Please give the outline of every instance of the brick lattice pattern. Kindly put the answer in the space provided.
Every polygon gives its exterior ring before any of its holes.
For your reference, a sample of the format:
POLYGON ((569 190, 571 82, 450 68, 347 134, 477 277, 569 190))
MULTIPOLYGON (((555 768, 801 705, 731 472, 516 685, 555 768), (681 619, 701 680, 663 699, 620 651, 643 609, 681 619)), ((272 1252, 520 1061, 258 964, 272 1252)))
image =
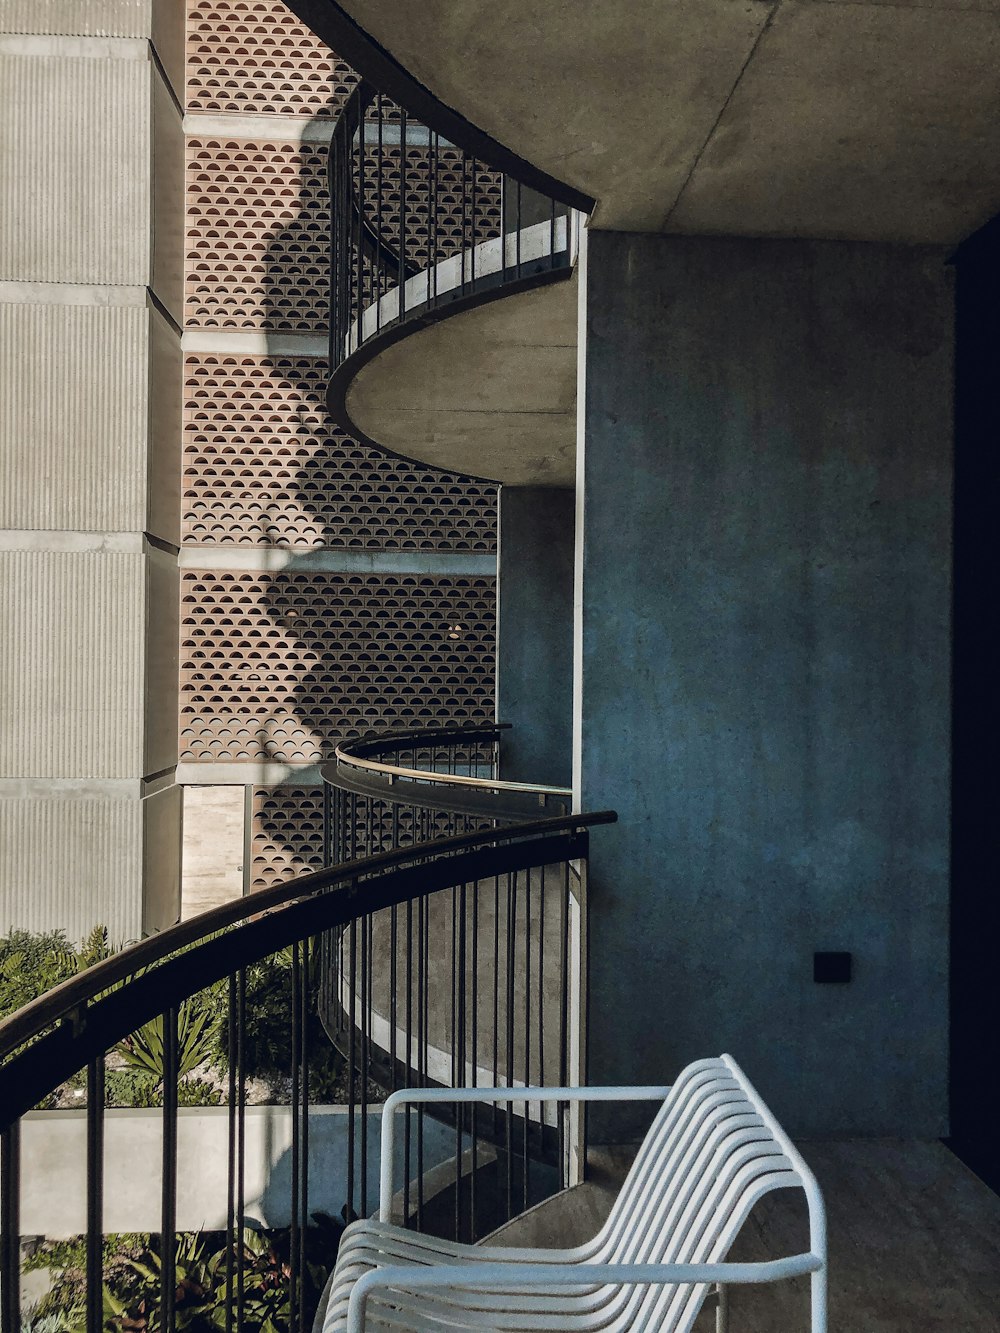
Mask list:
POLYGON ((187 54, 187 106, 190 111, 220 113, 307 115, 314 117, 330 117, 338 114, 359 80, 353 69, 330 52, 315 34, 298 20, 281 0, 193 0, 188 7, 187 54))
POLYGON ((314 144, 188 138, 187 144, 187 256, 185 316, 187 327, 280 330, 314 333, 328 332, 330 212, 326 181, 326 148, 314 144))
POLYGON ((377 728, 452 722, 488 722, 493 718, 495 607, 494 579, 408 575, 388 576, 282 572, 277 574, 186 572, 182 579, 181 698, 181 759, 188 761, 262 761, 309 763, 331 757, 337 741, 377 728))
POLYGON ((326 361, 305 357, 271 357, 189 353, 185 360, 183 535, 184 543, 301 548, 460 550, 486 552, 496 550, 496 489, 382 455, 333 427, 325 408, 326 361))
POLYGON ((289 878, 323 868, 323 791, 321 787, 303 786, 286 786, 271 788, 254 787, 252 801, 251 862, 250 891, 268 888, 289 878))

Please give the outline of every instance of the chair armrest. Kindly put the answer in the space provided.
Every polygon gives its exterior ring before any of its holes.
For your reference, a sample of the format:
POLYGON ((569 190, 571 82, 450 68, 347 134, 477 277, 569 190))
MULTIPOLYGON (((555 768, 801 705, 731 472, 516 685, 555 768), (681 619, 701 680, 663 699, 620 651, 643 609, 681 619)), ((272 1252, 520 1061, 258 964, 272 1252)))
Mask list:
POLYGON ((547 1264, 486 1262, 461 1265, 421 1266, 392 1266, 370 1270, 356 1281, 349 1300, 347 1333, 363 1333, 367 1300, 377 1289, 394 1288, 413 1292, 426 1289, 453 1289, 467 1291, 540 1290, 556 1287, 582 1287, 615 1283, 677 1284, 682 1283, 756 1284, 774 1282, 817 1272, 825 1266, 822 1257, 810 1252, 768 1261, 749 1263, 592 1264, 588 1263, 547 1264))
POLYGON ((670 1085, 627 1087, 482 1087, 454 1089, 442 1088, 423 1088, 401 1089, 390 1094, 383 1106, 381 1129, 379 1219, 384 1222, 391 1221, 391 1202, 393 1195, 394 1114, 397 1110, 406 1104, 451 1103, 557 1102, 624 1101, 663 1100, 670 1091, 670 1085))

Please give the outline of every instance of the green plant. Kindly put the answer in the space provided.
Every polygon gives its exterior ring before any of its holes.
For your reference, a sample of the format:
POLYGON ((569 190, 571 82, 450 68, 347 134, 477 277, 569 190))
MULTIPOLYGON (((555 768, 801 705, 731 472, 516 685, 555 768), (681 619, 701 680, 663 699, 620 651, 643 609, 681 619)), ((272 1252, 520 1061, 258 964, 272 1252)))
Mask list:
POLYGON ((8 1015, 58 984, 111 954, 105 927, 96 927, 79 947, 74 947, 62 931, 36 933, 23 930, 15 930, 0 938, 0 1017, 8 1015))
MULTIPOLYGON (((210 1013, 188 1001, 179 1008, 177 1023, 177 1040, 178 1076, 183 1077, 207 1059, 212 1049, 209 1027, 210 1013)), ((152 1074, 162 1081, 164 1074, 164 1017, 159 1015, 118 1044, 117 1050, 129 1066, 152 1074)))

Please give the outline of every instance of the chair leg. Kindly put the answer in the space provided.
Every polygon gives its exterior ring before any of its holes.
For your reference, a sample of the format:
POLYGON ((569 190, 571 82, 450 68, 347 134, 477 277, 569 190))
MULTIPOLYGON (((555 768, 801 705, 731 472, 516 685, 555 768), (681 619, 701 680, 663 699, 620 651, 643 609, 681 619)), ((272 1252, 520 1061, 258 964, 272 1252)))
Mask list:
POLYGON ((716 1333, 729 1333, 729 1295, 728 1288, 722 1284, 718 1284, 716 1290, 717 1301, 716 1316, 716 1333))

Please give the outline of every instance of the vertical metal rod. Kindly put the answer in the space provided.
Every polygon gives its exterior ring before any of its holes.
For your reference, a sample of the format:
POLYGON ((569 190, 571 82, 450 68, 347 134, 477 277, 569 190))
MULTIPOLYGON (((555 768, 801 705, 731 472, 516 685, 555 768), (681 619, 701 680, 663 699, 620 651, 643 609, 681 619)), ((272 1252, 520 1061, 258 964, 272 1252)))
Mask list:
POLYGON ((238 1055, 237 1020, 237 980, 235 974, 228 977, 227 994, 227 1113, 228 1125, 227 1148, 227 1212, 226 1235, 226 1267, 225 1288, 226 1294, 225 1333, 233 1333, 234 1321, 233 1284, 236 1236, 235 1231, 236 1161, 237 1126, 236 1083, 238 1055))
POLYGON ((407 112, 401 108, 400 125, 400 212, 399 235, 399 305, 398 309, 400 318, 406 313, 406 296, 405 285, 406 281, 407 203, 407 112))
POLYGON ((348 1178, 347 1221, 355 1218, 354 1201, 356 1143, 356 1090, 357 1044, 356 1040, 357 1028, 356 1020, 357 996, 357 919, 352 919, 348 927, 349 949, 349 987, 348 1058, 348 1156, 347 1172, 348 1178))
POLYGON ((296 940, 291 946, 290 1004, 291 1126, 291 1161, 290 1222, 288 1292, 289 1304, 289 1329, 294 1330, 299 1319, 299 1303, 298 1276, 300 1260, 300 1180, 301 1014, 299 1002, 300 978, 300 943, 296 940))
POLYGON ((519 180, 516 184, 516 214, 515 247, 516 278, 521 279, 521 252, 522 212, 522 187, 519 180))
MULTIPOLYGON (((458 980, 457 1032, 455 1042, 458 1057, 458 1078, 455 1086, 461 1087, 466 1085, 466 970, 467 966, 466 942, 467 887, 464 883, 459 890, 459 953, 457 974, 458 980)), ((463 1222, 461 1181, 457 1195, 458 1205, 456 1221, 456 1240, 463 1240, 463 1222)), ((465 1118, 464 1108, 459 1105, 457 1119, 459 1130, 459 1151, 461 1156, 465 1118)), ((473 1155, 476 1148, 473 1142, 473 1155)))
MULTIPOLYGON (((569 1050, 568 1015, 570 982, 569 949, 570 913, 570 880, 571 868, 568 861, 563 863, 563 872, 560 896, 560 961, 559 965, 560 987, 559 1001, 560 1005, 559 1024, 559 1067, 558 1086, 567 1086, 569 1050)), ((564 1176, 564 1185, 569 1186, 569 1175, 566 1148, 566 1122, 568 1115, 568 1103, 556 1107, 559 1130, 559 1157, 564 1176)))
POLYGON ((468 238, 468 198, 467 171, 468 155, 463 151, 461 162, 461 193, 462 197, 461 212, 461 250, 460 254, 461 270, 461 292, 465 293, 467 285, 467 261, 469 249, 468 238))
POLYGON ((235 1210, 236 1230, 236 1310, 237 1328, 241 1327, 245 1292, 245 1267, 246 1255, 244 1239, 245 1225, 246 1132, 246 968, 240 968, 237 973, 237 997, 236 1020, 237 1050, 237 1073, 236 1206, 235 1210))
MULTIPOLYGON (((471 983, 471 1014, 470 1019, 471 1041, 471 1086, 478 1086, 478 1037, 479 937, 479 881, 474 881, 472 896, 472 929, 470 977, 471 983)), ((470 1241, 474 1242, 478 1238, 477 1217, 477 1201, 478 1121, 478 1106, 474 1101, 470 1108, 470 1130, 472 1157, 470 1177, 470 1241)))
MULTIPOLYGON (((422 1087, 424 1080, 426 1037, 424 996, 425 990, 425 952, 424 943, 425 927, 424 898, 416 901, 418 929, 417 936, 417 1039, 418 1054, 417 1085, 422 1087)), ((423 1128, 422 1107, 417 1108, 417 1160, 416 1167, 417 1189, 417 1231, 423 1230, 423 1206, 424 1202, 423 1183, 424 1174, 423 1163, 423 1128)))
POLYGON ((175 1326, 176 1264, 177 1118, 178 1054, 178 1009, 171 1006, 162 1016, 163 1030, 162 1186, 161 1203, 161 1284, 160 1325, 165 1333, 172 1333, 175 1326))
MULTIPOLYGON (((412 1079, 413 1059, 413 900, 408 899, 406 905, 406 964, 405 1029, 405 1076, 408 1085, 412 1079)), ((405 1121, 404 1162, 404 1225, 409 1225, 410 1213, 410 1187, 411 1171, 410 1148, 411 1143, 410 1126, 410 1110, 407 1106, 405 1121)))
POLYGON ((383 266, 381 245, 383 238, 383 191, 384 169, 384 114, 383 95, 380 91, 376 96, 377 142, 376 193, 376 228, 379 245, 378 253, 380 257, 378 262, 377 285, 375 295, 376 303, 376 332, 380 331, 382 321, 380 297, 382 293, 383 279, 382 270, 383 266))
POLYGON ((476 250, 478 234, 477 217, 477 163, 474 157, 471 162, 471 280, 474 285, 476 278, 476 250))
POLYGON ((21 1322, 20 1310, 21 1248, 20 1240, 21 1154, 21 1121, 16 1119, 0 1133, 0 1177, 2 1181, 2 1193, 0 1197, 0 1332, 5 1333, 19 1333, 21 1322))
POLYGON ((369 960, 370 938, 372 927, 371 915, 364 915, 360 922, 360 946, 361 966, 360 989, 361 1013, 360 1104, 359 1126, 360 1130, 360 1216, 368 1216, 368 1097, 367 1093, 370 1052, 369 1042, 370 1006, 369 979, 370 975, 369 960))
POLYGON ((431 297, 435 303, 438 296, 438 263, 444 258, 440 251, 438 220, 439 208, 439 134, 434 130, 430 136, 431 196, 430 225, 430 265, 432 289, 431 297))
POLYGON ((307 1285, 307 1231, 309 1223, 309 1208, 310 1060, 309 1025, 311 986, 311 964, 315 959, 317 940, 305 943, 301 980, 300 1002, 301 1006, 300 1028, 302 1123, 300 1138, 301 1163, 300 1170, 300 1250, 298 1279, 300 1296, 299 1301, 300 1333, 307 1333, 308 1319, 305 1296, 307 1285))
MULTIPOLYGON (((514 982, 516 918, 517 902, 515 874, 507 873, 507 905, 505 1023, 506 1051, 506 1087, 514 1087, 514 982)), ((513 1194, 513 1103, 507 1102, 505 1110, 506 1181, 506 1194, 508 1221, 514 1214, 513 1194)))
MULTIPOLYGON (((524 948, 525 966, 524 1037, 524 1085, 531 1085, 531 977, 531 943, 532 939, 531 918, 532 891, 531 886, 531 868, 525 870, 525 944, 524 948)), ((523 1179, 522 1192, 522 1208, 529 1208, 529 1156, 530 1103, 525 1102, 524 1107, 522 1151, 523 1179)), ((540 987, 542 979, 539 975, 538 982, 540 987)))
POLYGON ((353 210, 355 237, 354 255, 355 269, 355 303, 352 315, 357 324, 357 334, 356 343, 360 346, 361 336, 361 319, 364 308, 364 276, 365 262, 363 209, 364 205, 363 185, 364 171, 364 122, 363 113, 358 127, 356 164, 351 162, 350 166, 356 178, 356 185, 354 191, 353 210))
POLYGON ((87 1072, 87 1155, 86 1178, 87 1202, 86 1256, 86 1333, 103 1333, 103 1235, 105 1064, 104 1057, 100 1056, 89 1062, 87 1072))

